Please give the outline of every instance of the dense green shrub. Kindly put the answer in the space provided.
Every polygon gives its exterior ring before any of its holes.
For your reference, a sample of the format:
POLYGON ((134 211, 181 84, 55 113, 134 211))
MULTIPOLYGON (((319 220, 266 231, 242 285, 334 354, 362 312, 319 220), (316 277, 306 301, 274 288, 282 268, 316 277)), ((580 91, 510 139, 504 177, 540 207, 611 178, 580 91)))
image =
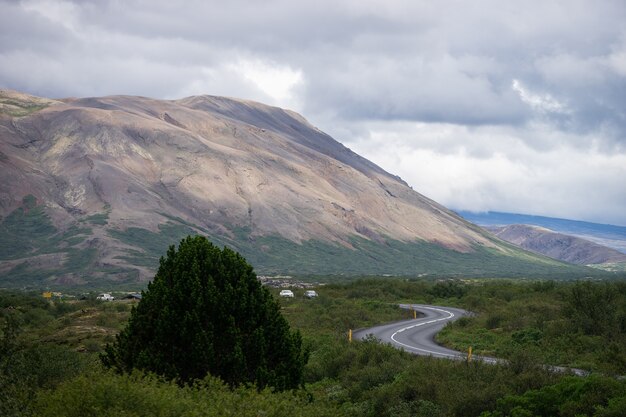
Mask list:
POLYGON ((589 335, 594 335, 611 334, 615 331, 619 331, 618 314, 619 312, 617 304, 619 294, 617 290, 613 285, 606 283, 599 284, 587 281, 583 282, 578 282, 571 288, 564 311, 574 327, 589 335))
POLYGON ((303 368, 307 360, 299 332, 291 332, 288 324, 281 314, 279 305, 272 297, 268 290, 260 285, 252 268, 240 255, 227 248, 220 250, 203 237, 197 236, 182 240, 177 251, 172 245, 165 258, 161 258, 159 270, 138 305, 132 312, 127 327, 118 335, 115 344, 107 346, 103 359, 104 365, 126 372, 138 369, 154 372, 165 377, 187 383, 210 374, 217 376, 233 386, 243 383, 253 383, 262 388, 268 385, 278 390, 295 388, 301 385, 303 368))
POLYGON ((75 353, 55 344, 39 344, 25 345, 20 338, 21 325, 19 319, 19 312, 15 311, 4 314, 0 323, 2 327, 0 331, 0 415, 4 417, 29 415, 31 404, 38 390, 54 388, 59 383, 67 378, 76 376, 86 368, 86 362, 75 353))
POLYGON ((536 356, 537 361, 544 364, 569 366, 619 375, 626 375, 626 285, 622 282, 594 282, 590 281, 559 283, 553 281, 522 283, 491 281, 475 285, 466 285, 467 294, 459 299, 455 297, 447 299, 466 308, 474 304, 476 314, 464 322, 459 321, 445 328, 437 337, 440 342, 457 349, 465 349, 470 345, 474 347, 476 353, 505 358, 511 358, 523 350, 536 356), (475 303, 475 299, 486 300, 480 304, 475 303))
POLYGON ((242 387, 232 390, 220 380, 210 376, 193 384, 182 387, 171 381, 165 381, 153 375, 147 375, 137 372, 125 375, 117 375, 110 373, 95 373, 82 375, 63 384, 54 391, 41 392, 33 408, 35 415, 42 417, 114 417, 122 416, 135 417, 211 417, 215 416, 250 417, 264 416, 269 417, 341 417, 344 413, 324 401, 313 401, 303 392, 293 393, 289 392, 275 393, 268 390, 257 391, 254 387, 242 387))
POLYGON ((489 413, 484 413, 482 417, 519 416, 540 416, 544 417, 561 416, 565 417, 586 416, 592 416, 625 415, 616 413, 626 411, 624 399, 626 395, 626 382, 598 376, 591 376, 586 378, 570 377, 565 378, 555 384, 534 390, 530 390, 520 395, 510 395, 498 400, 496 411, 489 413))

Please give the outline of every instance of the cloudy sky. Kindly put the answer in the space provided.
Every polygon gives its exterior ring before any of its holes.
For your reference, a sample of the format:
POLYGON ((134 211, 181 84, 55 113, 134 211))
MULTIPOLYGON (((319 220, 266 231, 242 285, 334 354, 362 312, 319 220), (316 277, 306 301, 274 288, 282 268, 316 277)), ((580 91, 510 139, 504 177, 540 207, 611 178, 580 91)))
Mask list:
POLYGON ((167 0, 0 1, 0 86, 49 97, 131 94, 165 99, 207 94, 246 98, 296 110, 347 146, 407 181, 414 189, 454 209, 491 210, 552 216, 626 225, 626 2, 622 0, 507 1, 285 0, 173 1, 167 0))

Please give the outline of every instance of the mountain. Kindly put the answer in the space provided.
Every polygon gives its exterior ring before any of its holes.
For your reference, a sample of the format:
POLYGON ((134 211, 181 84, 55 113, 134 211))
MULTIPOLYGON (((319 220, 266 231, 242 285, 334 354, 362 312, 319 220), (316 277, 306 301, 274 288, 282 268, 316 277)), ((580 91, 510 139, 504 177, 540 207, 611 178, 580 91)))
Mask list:
POLYGON ((577 237, 553 231, 539 226, 523 225, 510 225, 498 227, 492 226, 485 227, 500 238, 528 250, 548 256, 552 258, 575 264, 585 265, 594 264, 603 264, 626 263, 626 255, 614 249, 577 237))
POLYGON ((198 95, 179 100, 158 100, 142 97, 120 96, 50 100, 7 90, 0 91, 0 285, 73 285, 134 284, 151 278, 166 248, 188 234, 204 234, 217 244, 230 246, 242 253, 260 274, 446 274, 465 275, 588 274, 588 270, 570 266, 520 250, 498 239, 435 202, 412 190, 406 183, 353 152, 293 112, 245 100, 198 95))
POLYGON ((626 254, 626 227, 617 225, 603 224, 565 219, 531 215, 496 212, 489 211, 489 212, 476 213, 468 211, 458 211, 458 214, 470 222, 483 226, 504 226, 508 225, 521 224, 537 226, 549 229, 553 231, 582 238, 619 251, 626 254))

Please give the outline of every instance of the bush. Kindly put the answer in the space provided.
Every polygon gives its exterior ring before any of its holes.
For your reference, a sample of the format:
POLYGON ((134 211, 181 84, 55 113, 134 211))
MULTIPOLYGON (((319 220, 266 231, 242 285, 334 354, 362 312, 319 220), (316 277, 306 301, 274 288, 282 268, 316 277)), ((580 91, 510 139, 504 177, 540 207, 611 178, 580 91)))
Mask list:
POLYGON ((85 363, 76 352, 72 352, 61 346, 44 344, 40 343, 32 346, 24 345, 19 338, 20 328, 15 314, 6 314, 0 334, 0 415, 4 417, 29 415, 31 405, 37 391, 41 389, 49 389, 54 387, 64 380, 75 376, 85 369, 85 363))
POLYGON ((288 324, 281 314, 279 305, 272 297, 268 290, 260 285, 252 268, 240 255, 227 248, 220 250, 202 236, 184 238, 177 251, 172 245, 165 258, 161 258, 159 270, 138 304, 132 311, 127 327, 118 335, 113 345, 107 345, 102 360, 105 365, 127 373, 137 369, 154 372, 169 379, 177 379, 185 384, 210 374, 218 376, 232 386, 244 383, 253 383, 262 388, 268 385, 280 390, 295 388, 302 384, 302 372, 309 355, 303 350, 300 332, 290 332, 288 324))
POLYGON ((608 410, 615 410, 619 404, 623 404, 623 400, 626 393, 626 383, 599 376, 591 376, 586 378, 568 377, 556 384, 544 387, 537 390, 529 390, 522 395, 508 396, 498 401, 497 410, 505 415, 560 416, 590 416, 595 415, 596 410, 604 410, 603 414, 607 415, 608 410))
POLYGON ((164 381, 155 376, 134 372, 128 375, 117 375, 110 373, 95 373, 82 375, 59 386, 55 391, 41 392, 34 405, 35 415, 42 417, 115 417, 119 416, 148 417, 156 416, 167 417, 181 417, 190 416, 199 417, 228 416, 255 417, 259 416, 276 417, 288 416, 301 417, 340 417, 345 414, 321 401, 311 402, 308 396, 300 392, 273 393, 268 390, 258 391, 254 388, 239 388, 233 391, 221 381, 213 377, 208 377, 191 385, 182 387, 170 381, 164 381))

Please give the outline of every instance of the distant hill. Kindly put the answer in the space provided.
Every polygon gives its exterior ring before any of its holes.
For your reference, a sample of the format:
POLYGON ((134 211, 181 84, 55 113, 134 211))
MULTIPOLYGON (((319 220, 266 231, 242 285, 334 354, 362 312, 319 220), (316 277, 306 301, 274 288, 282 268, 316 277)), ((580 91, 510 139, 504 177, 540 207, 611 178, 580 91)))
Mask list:
POLYGON ((577 237, 553 231, 539 226, 523 225, 509 225, 507 226, 484 226, 490 231, 500 238, 528 250, 570 263, 582 265, 616 263, 626 262, 626 255, 614 249, 577 237))
POLYGON ((626 254, 626 227, 606 224, 600 224, 588 222, 538 216, 497 212, 491 212, 475 213, 467 211, 458 211, 456 212, 470 222, 483 226, 531 225, 549 229, 553 231, 582 238, 613 249, 626 254))
POLYGON ((227 245, 241 252, 260 274, 358 274, 497 276, 585 276, 590 270, 572 266, 522 250, 491 235, 441 205, 412 190, 405 182, 356 154, 293 112, 249 101, 213 96, 197 96, 176 100, 157 100, 143 97, 121 96, 48 100, 8 90, 0 90, 0 286, 136 284, 151 279, 165 250, 188 234, 203 234, 219 245, 227 245))

